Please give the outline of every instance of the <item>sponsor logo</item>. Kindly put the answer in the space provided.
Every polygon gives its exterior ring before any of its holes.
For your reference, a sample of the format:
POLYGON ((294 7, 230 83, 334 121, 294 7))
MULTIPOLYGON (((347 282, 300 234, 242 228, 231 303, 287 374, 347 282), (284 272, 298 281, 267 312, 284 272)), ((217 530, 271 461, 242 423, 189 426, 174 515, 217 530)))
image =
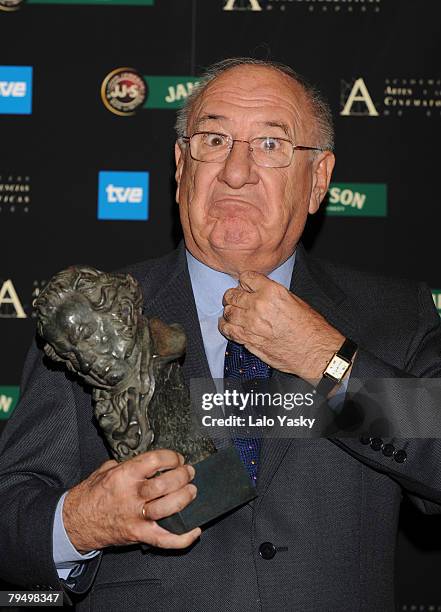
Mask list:
POLYGON ((0 280, 0 318, 28 318, 24 310, 13 283, 11 279, 3 281, 0 280))
POLYGON ((31 201, 31 190, 30 177, 27 175, 18 175, 7 174, 3 175, 0 175, 0 212, 21 213, 25 213, 29 212, 29 208, 31 201))
POLYGON ((23 0, 0 0, 0 11, 12 12, 18 10, 23 3, 23 0))
POLYGON ((441 316, 441 289, 432 289, 432 295, 434 302, 435 306, 437 309, 439 315, 441 316))
POLYGON ((0 114, 31 114, 32 110, 32 67, 28 66, 0 66, 0 114))
POLYGON ((66 4, 89 5, 105 5, 128 6, 154 6, 154 0, 26 0, 26 4, 66 4))
POLYGON ((269 11, 274 10, 285 11, 288 7, 288 10, 295 8, 307 10, 309 12, 319 11, 323 13, 329 12, 333 14, 344 13, 366 13, 379 12, 382 0, 222 0, 222 11, 251 11, 255 13, 265 10, 269 11))
POLYGON ((135 69, 121 68, 113 71, 105 78, 101 87, 101 98, 107 109, 116 114, 122 116, 132 115, 140 109, 179 109, 190 94, 198 83, 198 80, 191 76, 160 76, 140 75, 135 69))
POLYGON ((131 68, 118 68, 109 73, 105 78, 101 87, 101 98, 106 108, 113 113, 122 116, 129 116, 134 114, 136 110, 144 104, 148 94, 147 86, 142 76, 135 70, 131 68))
POLYGON ((194 77, 176 76, 144 76, 144 79, 148 82, 149 94, 143 108, 156 108, 154 109, 165 108, 176 109, 181 107, 186 99, 191 93, 198 82, 194 77))
POLYGON ((149 191, 149 172, 100 171, 99 176, 98 199, 98 220, 148 220, 149 191))
POLYGON ((352 116, 356 117, 401 116, 411 113, 417 113, 428 117, 441 115, 441 78, 397 78, 387 77, 379 81, 373 78, 367 79, 360 76, 349 80, 341 79, 340 102, 340 116, 352 116))
POLYGON ((19 386, 0 386, 0 419, 8 419, 12 413, 18 401, 19 395, 19 386))
POLYGON ((326 207, 326 214, 332 216, 387 217, 387 185, 380 183, 331 183, 326 207))

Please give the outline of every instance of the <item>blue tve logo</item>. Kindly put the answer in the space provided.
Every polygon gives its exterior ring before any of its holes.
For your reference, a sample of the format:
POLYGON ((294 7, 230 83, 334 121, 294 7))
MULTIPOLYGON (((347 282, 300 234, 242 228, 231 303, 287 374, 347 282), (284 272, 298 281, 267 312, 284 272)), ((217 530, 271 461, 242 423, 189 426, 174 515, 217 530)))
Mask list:
POLYGON ((32 114, 32 79, 33 69, 29 66, 0 66, 0 114, 32 114))
POLYGON ((149 172, 100 171, 99 176, 98 207, 98 220, 148 220, 149 189, 149 172))

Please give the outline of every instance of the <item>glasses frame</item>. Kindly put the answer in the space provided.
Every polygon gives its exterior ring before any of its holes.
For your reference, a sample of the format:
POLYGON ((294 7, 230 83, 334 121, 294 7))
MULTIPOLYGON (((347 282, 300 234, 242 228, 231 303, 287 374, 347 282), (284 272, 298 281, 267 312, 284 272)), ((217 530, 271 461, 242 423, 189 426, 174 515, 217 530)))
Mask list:
POLYGON ((309 150, 324 151, 325 149, 318 147, 314 147, 302 145, 297 145, 289 139, 285 138, 271 136, 263 136, 254 138, 249 141, 248 140, 234 139, 230 136, 221 132, 203 131, 193 132, 192 136, 181 136, 180 140, 185 143, 189 143, 190 154, 193 160, 203 163, 222 163, 226 161, 231 152, 232 149, 235 142, 241 142, 246 143, 249 145, 248 149, 254 162, 258 167, 279 168, 288 167, 292 162, 295 150, 309 150), (281 166, 264 166, 256 161, 253 155, 254 150, 251 145, 253 141, 262 139, 263 138, 274 138, 289 143, 292 148, 291 157, 288 163, 281 166), (229 143, 228 152, 223 161, 215 161, 201 160, 194 157, 191 150, 191 140, 195 135, 218 135, 226 138, 229 143))

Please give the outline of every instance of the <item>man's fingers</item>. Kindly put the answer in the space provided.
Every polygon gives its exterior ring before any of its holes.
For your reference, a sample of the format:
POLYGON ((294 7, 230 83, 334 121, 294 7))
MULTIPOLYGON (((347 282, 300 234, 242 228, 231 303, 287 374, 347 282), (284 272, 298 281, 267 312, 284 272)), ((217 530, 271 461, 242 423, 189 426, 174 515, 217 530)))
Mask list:
POLYGON ((249 294, 240 287, 236 287, 227 290, 224 294, 222 302, 223 306, 230 304, 239 308, 245 308, 248 304, 249 294))
POLYGON ((253 271, 245 271, 240 274, 239 279, 239 284, 242 288, 244 290, 248 292, 254 292, 263 286, 268 282, 270 283, 273 282, 263 274, 253 271))
POLYGON ((201 534, 201 528, 196 528, 189 532, 180 535, 174 534, 162 528, 155 521, 145 521, 145 527, 140 529, 140 534, 146 533, 145 537, 139 539, 157 548, 178 549, 188 548, 201 534))
POLYGON ((223 317, 218 318, 218 328, 221 333, 229 340, 231 340, 239 344, 245 344, 246 340, 243 327, 237 326, 225 321, 223 317))
POLYGON ((153 501, 144 503, 144 518, 155 521, 179 512, 195 499, 197 492, 196 486, 192 484, 188 484, 182 488, 153 501))
POLYGON ((174 451, 166 449, 160 449, 146 452, 128 461, 124 464, 124 468, 128 471, 128 474, 134 478, 139 480, 152 477, 158 472, 173 469, 183 465, 184 461, 184 457, 178 453, 174 451))
POLYGON ((230 323, 243 327, 247 324, 249 317, 244 309, 238 308, 232 305, 228 305, 224 307, 223 316, 224 320, 230 323))
POLYGON ((149 479, 141 483, 139 489, 139 495, 147 501, 155 499, 178 490, 182 488, 190 482, 194 478, 195 470, 191 465, 186 465, 166 472, 158 476, 149 479))

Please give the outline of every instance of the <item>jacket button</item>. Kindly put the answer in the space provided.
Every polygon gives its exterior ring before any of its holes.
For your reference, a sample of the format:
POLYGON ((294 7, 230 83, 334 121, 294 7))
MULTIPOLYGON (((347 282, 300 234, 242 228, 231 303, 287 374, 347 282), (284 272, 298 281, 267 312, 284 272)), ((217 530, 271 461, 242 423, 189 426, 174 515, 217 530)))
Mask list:
POLYGON ((372 439, 370 436, 366 435, 362 435, 360 438, 360 442, 364 445, 369 445, 372 439))
POLYGON ((381 450, 382 446, 383 446, 383 442, 381 438, 373 438, 370 443, 370 445, 373 450, 377 451, 381 450))
POLYGON ((382 452, 384 456, 389 457, 393 456, 395 451, 395 447, 391 444, 385 444, 382 449, 382 452))
POLYGON ((277 549, 271 542, 263 542, 259 547, 259 553, 262 558, 266 560, 270 560, 271 559, 276 555, 277 549))
POLYGON ((399 463, 403 463, 406 461, 407 457, 407 455, 405 451, 403 450, 399 450, 395 452, 394 456, 394 460, 399 463))

